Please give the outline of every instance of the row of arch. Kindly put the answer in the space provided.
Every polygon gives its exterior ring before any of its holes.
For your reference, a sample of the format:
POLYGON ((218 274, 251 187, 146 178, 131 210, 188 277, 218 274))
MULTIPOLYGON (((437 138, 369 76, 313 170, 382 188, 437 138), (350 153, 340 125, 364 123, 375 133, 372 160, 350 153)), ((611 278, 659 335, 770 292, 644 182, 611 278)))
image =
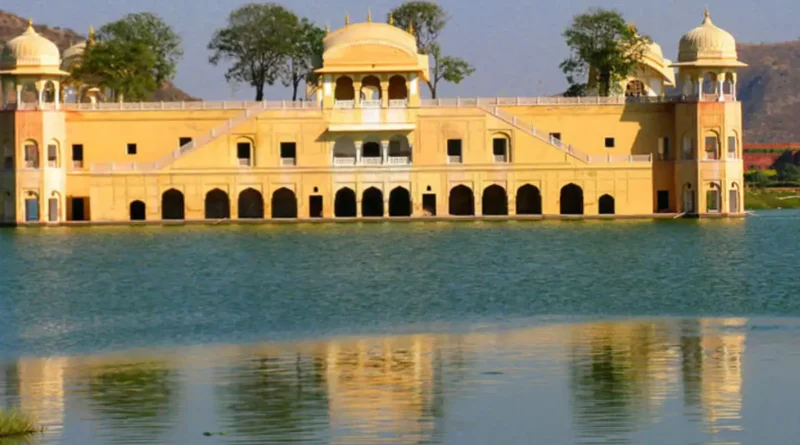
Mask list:
MULTIPOLYGON (((389 192, 388 209, 384 207, 384 194, 379 188, 371 187, 363 191, 361 202, 361 217, 408 217, 412 215, 411 194, 405 187, 399 186, 389 192)), ((484 189, 481 200, 482 214, 488 216, 509 215, 507 191, 500 185, 490 185, 484 189)), ((265 218, 264 198, 261 192, 249 187, 240 193, 238 199, 238 219, 261 219, 265 218)), ((457 185, 449 191, 449 214, 455 216, 475 216, 475 197, 472 189, 464 185, 457 185)), ((527 183, 516 190, 516 214, 521 215, 542 215, 542 199, 540 189, 527 183)), ((206 219, 228 219, 232 216, 229 194, 220 189, 214 189, 205 194, 204 215, 206 219)), ((271 218, 298 218, 297 197, 291 189, 281 188, 273 193, 271 200, 271 218)), ((584 211, 584 199, 582 187, 569 183, 560 190, 560 213, 564 215, 582 215, 584 211)), ((185 220, 185 198, 183 193, 176 189, 169 189, 162 194, 161 204, 162 220, 185 220)), ((358 217, 358 203, 355 191, 345 186, 337 191, 334 198, 334 216, 342 218, 358 217)), ((142 221, 146 219, 146 204, 138 200, 131 202, 129 210, 131 221, 142 221)), ((606 193, 598 201, 600 214, 615 214, 615 199, 606 193)), ((319 199, 318 217, 322 215, 322 197, 312 196, 319 199)))
MULTIPOLYGON (((378 100, 382 99, 383 93, 380 80, 377 76, 372 75, 362 78, 359 94, 360 100, 378 100)), ((344 101, 351 101, 355 99, 355 82, 350 76, 341 76, 336 79, 334 95, 335 100, 344 101)), ((408 91, 406 83, 406 78, 400 75, 394 75, 389 79, 387 95, 389 100, 403 100, 408 98, 408 91)))

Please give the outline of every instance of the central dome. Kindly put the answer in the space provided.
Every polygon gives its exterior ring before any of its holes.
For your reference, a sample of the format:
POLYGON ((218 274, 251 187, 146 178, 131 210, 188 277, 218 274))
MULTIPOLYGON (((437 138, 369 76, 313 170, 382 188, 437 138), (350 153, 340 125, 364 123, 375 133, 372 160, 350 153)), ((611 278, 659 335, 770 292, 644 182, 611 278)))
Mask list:
POLYGON ((2 54, 2 63, 4 67, 15 68, 59 67, 60 63, 60 52, 55 44, 35 31, 31 22, 29 21, 27 30, 22 34, 6 43, 5 47, 2 54))
POLYGON ((703 60, 718 60, 736 61, 738 57, 735 38, 730 34, 712 23, 708 9, 705 13, 705 18, 702 24, 685 34, 680 40, 678 62, 693 62, 703 60))

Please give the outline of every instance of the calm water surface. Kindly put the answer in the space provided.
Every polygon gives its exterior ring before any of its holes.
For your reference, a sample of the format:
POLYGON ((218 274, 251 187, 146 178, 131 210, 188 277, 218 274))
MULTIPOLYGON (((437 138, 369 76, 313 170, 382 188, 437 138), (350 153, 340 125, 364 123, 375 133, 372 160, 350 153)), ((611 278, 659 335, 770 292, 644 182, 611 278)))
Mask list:
POLYGON ((497 443, 793 443, 800 432, 796 419, 796 402, 800 397, 800 283, 796 279, 799 212, 783 211, 743 220, 699 221, 343 224, 339 225, 0 229, 0 407, 21 407, 36 413, 49 429, 38 443, 166 443, 474 444, 497 443))

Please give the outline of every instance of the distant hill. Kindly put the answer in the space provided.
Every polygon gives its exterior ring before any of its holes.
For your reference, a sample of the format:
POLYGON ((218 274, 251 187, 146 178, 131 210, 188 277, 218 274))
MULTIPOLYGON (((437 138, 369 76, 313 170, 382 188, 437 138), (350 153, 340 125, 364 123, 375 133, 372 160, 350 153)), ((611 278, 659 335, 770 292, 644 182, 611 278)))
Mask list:
MULTIPOLYGON (((62 52, 74 44, 86 39, 86 37, 72 30, 44 25, 34 23, 34 29, 39 33, 55 43, 62 52)), ((7 11, 0 10, 0 45, 23 33, 27 27, 28 20, 7 11)), ((166 82, 158 91, 154 92, 150 100, 155 101, 193 101, 198 100, 175 86, 170 82, 166 82)))
POLYGON ((800 141, 800 41, 765 44, 738 44, 739 58, 750 66, 739 72, 738 98, 743 102, 744 137, 746 143, 780 143, 800 141))

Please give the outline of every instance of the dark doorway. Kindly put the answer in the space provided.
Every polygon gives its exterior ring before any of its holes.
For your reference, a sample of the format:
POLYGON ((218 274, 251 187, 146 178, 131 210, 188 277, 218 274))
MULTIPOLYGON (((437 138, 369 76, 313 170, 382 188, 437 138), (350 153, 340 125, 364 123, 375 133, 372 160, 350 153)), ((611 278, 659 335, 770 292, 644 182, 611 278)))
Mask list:
POLYGON ((281 219, 286 219, 297 218, 297 200, 294 192, 286 188, 280 188, 273 193, 272 200, 272 218, 281 219))
POLYGON ((185 206, 183 193, 175 189, 170 189, 162 194, 162 219, 167 220, 181 220, 185 219, 185 206))
POLYGON ((368 142, 363 144, 362 149, 362 157, 367 158, 381 158, 381 147, 379 143, 373 142, 368 142))
POLYGON ((86 221, 86 202, 85 198, 71 198, 71 212, 72 216, 71 220, 76 221, 86 221))
POLYGON ((132 201, 129 207, 129 215, 131 221, 142 221, 146 220, 146 206, 144 202, 136 200, 138 201, 132 201))
POLYGON ((472 190, 468 186, 460 185, 451 189, 449 197, 449 214, 456 216, 469 216, 474 215, 474 195, 472 190))
POLYGON ((219 189, 213 189, 207 193, 205 200, 205 219, 230 219, 230 201, 227 193, 219 189))
POLYGON ((560 213, 563 215, 583 215, 584 209, 583 191, 580 187, 574 184, 568 184, 561 189, 560 200, 560 213))
POLYGON ((517 212, 518 215, 542 215, 542 206, 540 190, 537 187, 527 184, 520 187, 517 192, 516 202, 517 212))
POLYGON ((422 198, 422 202, 423 210, 426 216, 436 216, 437 207, 436 204, 436 194, 424 194, 422 198))
POLYGON ((669 191, 663 190, 657 191, 657 212, 663 212, 668 211, 670 207, 669 198, 669 191))
POLYGON ((363 192, 362 199, 362 217, 384 217, 383 196, 381 191, 374 187, 370 187, 363 192))
POLYGON ((26 198, 25 201, 25 222, 32 222, 39 221, 39 198, 26 198))
POLYGON ((508 201, 506 192, 504 188, 498 185, 491 185, 484 190, 482 201, 482 211, 483 215, 494 216, 508 215, 508 201))
POLYGON ((604 215, 611 215, 615 214, 615 201, 613 197, 607 194, 600 197, 599 202, 599 214, 604 215))
POLYGON ((355 192, 349 188, 343 188, 338 190, 335 197, 335 217, 357 217, 357 206, 355 192))
POLYGON ((323 197, 318 195, 313 195, 309 197, 309 214, 310 218, 323 218, 323 197))
POLYGON ((248 188, 241 192, 238 198, 238 219, 264 219, 264 202, 262 193, 252 188, 248 188))
POLYGON ((48 201, 48 222, 59 222, 59 202, 58 198, 50 198, 48 201))
POLYGON ((402 187, 397 187, 391 191, 389 199, 389 217, 410 217, 412 212, 410 194, 408 190, 402 187))

